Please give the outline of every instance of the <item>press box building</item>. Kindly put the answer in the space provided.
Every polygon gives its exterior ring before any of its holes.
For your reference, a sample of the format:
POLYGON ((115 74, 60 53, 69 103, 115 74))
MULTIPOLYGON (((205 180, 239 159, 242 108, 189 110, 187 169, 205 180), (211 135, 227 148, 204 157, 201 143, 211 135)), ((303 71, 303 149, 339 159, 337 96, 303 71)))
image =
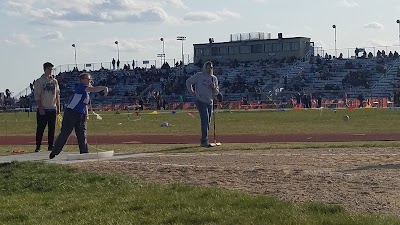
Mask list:
POLYGON ((283 38, 282 33, 278 33, 278 39, 271 39, 271 35, 269 32, 266 37, 261 31, 256 33, 252 33, 230 34, 230 42, 225 42, 215 43, 213 38, 209 38, 209 42, 201 44, 194 44, 194 63, 203 62, 210 60, 223 61, 236 60, 240 62, 243 61, 253 61, 271 59, 280 59, 284 57, 292 57, 301 58, 309 54, 313 55, 314 51, 313 47, 314 45, 310 38, 304 37, 295 37, 283 38))

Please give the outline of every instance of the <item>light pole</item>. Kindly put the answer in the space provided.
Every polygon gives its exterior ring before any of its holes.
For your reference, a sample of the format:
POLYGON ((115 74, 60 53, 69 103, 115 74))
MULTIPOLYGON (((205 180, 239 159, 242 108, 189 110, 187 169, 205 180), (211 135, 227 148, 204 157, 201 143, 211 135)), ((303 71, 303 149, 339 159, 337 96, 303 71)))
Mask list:
POLYGON ((396 21, 399 25, 399 47, 400 45, 400 19, 397 19, 396 21))
POLYGON ((117 58, 119 61, 119 42, 117 41, 115 41, 116 46, 117 44, 117 48, 118 58, 117 58))
POLYGON ((165 56, 162 52, 161 54, 157 54, 157 58, 158 56, 160 58, 160 62, 161 64, 160 69, 163 65, 163 61, 162 61, 164 57, 165 59, 165 56))
POLYGON ((186 37, 184 36, 177 36, 177 40, 181 41, 182 43, 182 48, 181 46, 182 52, 182 63, 184 66, 184 48, 183 50, 184 46, 183 48, 183 43, 186 39, 186 37))
POLYGON ((334 35, 334 41, 335 43, 334 42, 335 48, 335 58, 337 58, 337 48, 336 41, 337 43, 336 38, 336 25, 332 25, 333 30, 334 28, 335 34, 334 32, 335 37, 334 35))
POLYGON ((77 62, 76 49, 76 45, 74 44, 72 44, 72 47, 74 48, 74 52, 75 66, 77 70, 77 62))
POLYGON ((160 38, 160 40, 162 43, 162 49, 163 49, 162 53, 164 58, 163 62, 165 65, 165 53, 164 42, 164 38, 160 38))

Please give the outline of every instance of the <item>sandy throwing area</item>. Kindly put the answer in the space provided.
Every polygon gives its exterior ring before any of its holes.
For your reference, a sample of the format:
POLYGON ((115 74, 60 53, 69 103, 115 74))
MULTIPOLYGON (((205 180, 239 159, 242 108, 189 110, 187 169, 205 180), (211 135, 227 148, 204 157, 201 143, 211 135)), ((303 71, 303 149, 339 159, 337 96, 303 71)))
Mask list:
POLYGON ((216 186, 232 190, 237 190, 254 194, 266 194, 295 202, 314 201, 343 205, 347 210, 361 212, 372 212, 400 214, 400 177, 400 151, 395 148, 342 148, 340 149, 313 149, 279 150, 230 151, 220 152, 157 154, 147 156, 105 161, 74 164, 73 166, 84 170, 105 173, 117 173, 129 175, 147 182, 166 183, 181 182, 202 187, 216 186))

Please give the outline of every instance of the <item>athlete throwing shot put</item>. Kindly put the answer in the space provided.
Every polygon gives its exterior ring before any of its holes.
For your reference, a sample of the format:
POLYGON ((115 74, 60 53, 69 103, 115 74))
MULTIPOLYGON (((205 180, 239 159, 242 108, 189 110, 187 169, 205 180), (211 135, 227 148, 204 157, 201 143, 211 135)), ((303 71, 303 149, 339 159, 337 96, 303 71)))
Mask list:
POLYGON ((61 131, 56 140, 53 148, 51 154, 50 152, 49 158, 52 159, 61 152, 69 137, 69 136, 74 128, 75 130, 80 152, 81 154, 89 152, 88 149, 86 133, 88 116, 88 105, 90 101, 89 92, 99 92, 104 91, 104 95, 107 95, 109 90, 106 86, 92 86, 92 79, 90 73, 83 73, 79 76, 80 84, 76 86, 75 91, 70 101, 67 105, 64 114, 62 122, 61 131))
POLYGON ((195 74, 186 80, 186 86, 188 91, 195 97, 196 105, 198 111, 200 116, 201 124, 201 139, 200 139, 202 147, 210 147, 214 146, 209 143, 208 133, 210 127, 210 123, 213 112, 213 96, 219 94, 218 79, 213 73, 213 66, 212 62, 208 61, 203 64, 202 71, 195 74))

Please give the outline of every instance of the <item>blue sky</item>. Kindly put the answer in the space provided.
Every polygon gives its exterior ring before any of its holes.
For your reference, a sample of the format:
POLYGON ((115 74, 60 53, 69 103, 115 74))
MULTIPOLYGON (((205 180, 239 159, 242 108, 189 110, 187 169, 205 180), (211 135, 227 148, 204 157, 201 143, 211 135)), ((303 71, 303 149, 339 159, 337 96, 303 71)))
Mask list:
POLYGON ((372 46, 391 46, 399 44, 399 25, 395 21, 400 18, 400 1, 394 0, 277 0, 146 0, 0 0, 0 60, 2 70, 0 74, 0 93, 8 88, 16 94, 43 73, 42 64, 48 60, 55 65, 74 64, 74 49, 71 45, 76 44, 77 64, 100 62, 110 62, 113 57, 117 58, 117 46, 113 43, 118 39, 121 61, 144 60, 159 60, 156 55, 162 52, 162 43, 159 38, 164 37, 166 59, 181 58, 181 42, 175 39, 180 35, 188 37, 184 44, 185 54, 193 55, 193 43, 207 43, 209 37, 213 37, 216 42, 229 41, 229 35, 233 33, 261 32, 270 33, 274 39, 280 31, 284 37, 299 36, 310 37, 317 45, 329 49, 334 49, 334 33, 333 24, 337 25, 337 49, 372 46))

